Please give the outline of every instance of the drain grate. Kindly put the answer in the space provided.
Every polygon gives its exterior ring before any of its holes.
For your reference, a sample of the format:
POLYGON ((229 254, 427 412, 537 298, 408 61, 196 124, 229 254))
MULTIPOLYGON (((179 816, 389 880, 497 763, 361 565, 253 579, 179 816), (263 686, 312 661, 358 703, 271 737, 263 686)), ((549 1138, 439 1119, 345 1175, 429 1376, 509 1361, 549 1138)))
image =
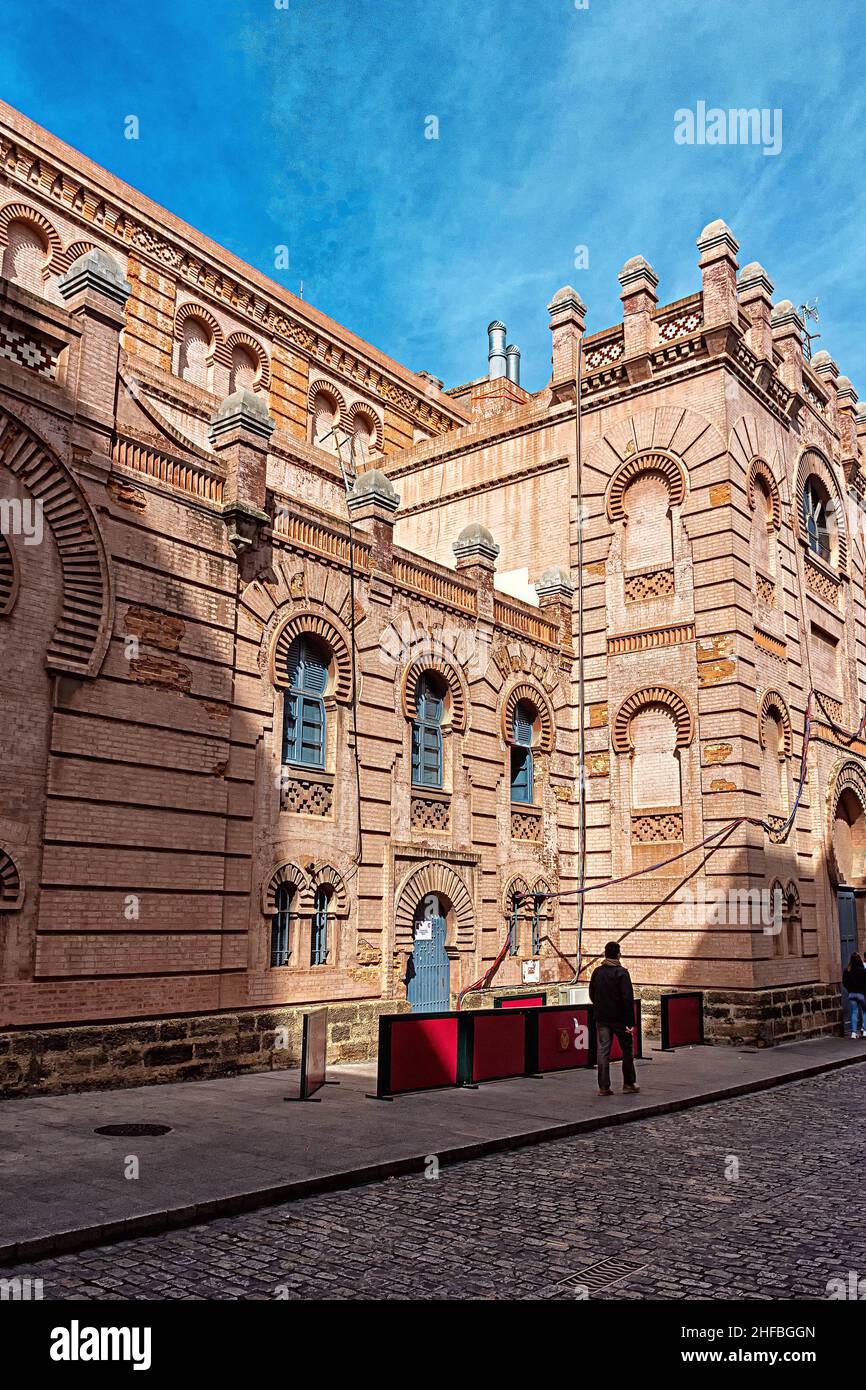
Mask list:
POLYGON ((585 1286, 589 1293, 594 1293, 626 1278, 647 1267, 644 1263, 621 1259, 608 1259, 597 1262, 577 1273, 559 1281, 560 1286, 585 1286))
POLYGON ((100 1135, 115 1137, 130 1137, 161 1136, 170 1132, 172 1127, 167 1125, 154 1123, 128 1123, 124 1124, 111 1124, 96 1128, 94 1132, 100 1135))

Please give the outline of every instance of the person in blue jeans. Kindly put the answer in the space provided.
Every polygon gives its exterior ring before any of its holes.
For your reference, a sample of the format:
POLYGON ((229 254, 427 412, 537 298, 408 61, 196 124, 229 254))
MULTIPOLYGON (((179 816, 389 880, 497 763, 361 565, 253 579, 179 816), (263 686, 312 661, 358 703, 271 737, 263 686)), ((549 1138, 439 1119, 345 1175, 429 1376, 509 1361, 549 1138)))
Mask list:
POLYGON ((861 955, 855 951, 851 956, 848 966, 843 973, 842 983, 849 996, 851 1039, 865 1038, 864 1021, 866 1017, 866 966, 861 955))

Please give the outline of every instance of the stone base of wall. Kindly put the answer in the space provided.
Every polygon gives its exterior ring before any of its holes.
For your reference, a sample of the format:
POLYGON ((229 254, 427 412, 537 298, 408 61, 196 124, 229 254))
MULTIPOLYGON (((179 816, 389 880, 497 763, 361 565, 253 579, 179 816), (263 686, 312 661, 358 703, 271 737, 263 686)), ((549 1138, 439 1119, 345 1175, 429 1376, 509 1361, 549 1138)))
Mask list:
MULTIPOLYGON (((0 1096, 55 1094, 80 1090, 105 1089, 209 1078, 298 1067, 301 1059, 302 1018, 313 1006, 119 1023, 0 1032, 0 1096)), ((405 1000, 328 1005, 328 1062, 333 1063, 368 1060, 377 1056, 379 1015, 409 1010, 405 1000)))
MULTIPOLYGON (((703 990, 705 1039, 708 1043, 764 1047, 817 1036, 841 1035, 843 1022, 841 996, 838 986, 815 983, 761 990, 703 990)), ((643 1036, 661 1037, 659 996, 676 991, 649 986, 641 986, 643 1036)))
MULTIPOLYGON (((162 1019, 129 1023, 0 1032, 0 1097, 124 1087, 288 1069, 300 1065, 303 1015, 310 1007, 162 1019)), ((765 990, 704 990, 705 1035, 707 1043, 762 1047, 822 1035, 840 1035, 843 1022, 839 987, 812 984, 765 990)), ((328 1062, 369 1061, 377 1056, 379 1015, 409 1011, 405 1000, 328 1005, 328 1062)), ((549 1005, 567 1001, 567 987, 550 985, 533 988, 505 988, 466 996, 465 1008, 493 1008, 496 996, 546 991, 549 1005)), ((657 1039, 660 1035, 660 995, 671 990, 641 985, 643 1037, 657 1039)))

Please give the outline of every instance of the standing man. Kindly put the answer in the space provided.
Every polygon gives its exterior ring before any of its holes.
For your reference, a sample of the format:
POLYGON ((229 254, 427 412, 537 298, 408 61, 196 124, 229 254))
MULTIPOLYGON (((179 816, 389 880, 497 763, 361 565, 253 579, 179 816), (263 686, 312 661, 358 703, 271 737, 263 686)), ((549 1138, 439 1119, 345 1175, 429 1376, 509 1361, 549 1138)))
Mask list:
POLYGON ((617 941, 606 943, 604 961, 592 974, 589 986, 590 1000, 594 1006, 597 1035, 598 1096, 610 1096, 612 1092, 610 1082, 610 1055, 613 1037, 617 1037, 622 1051, 623 1093, 637 1093, 640 1089, 636 1082, 633 1040, 630 1030, 634 1025, 634 994, 629 972, 620 964, 620 947, 617 941))

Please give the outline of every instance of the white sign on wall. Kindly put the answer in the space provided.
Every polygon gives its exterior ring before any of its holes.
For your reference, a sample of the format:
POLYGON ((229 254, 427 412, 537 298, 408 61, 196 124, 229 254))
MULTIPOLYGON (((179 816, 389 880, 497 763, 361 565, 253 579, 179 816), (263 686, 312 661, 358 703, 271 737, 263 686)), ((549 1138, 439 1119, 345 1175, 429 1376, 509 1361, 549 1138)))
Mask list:
POLYGON ((522 962, 522 982, 525 984, 536 984, 540 982, 540 961, 537 959, 522 962))

